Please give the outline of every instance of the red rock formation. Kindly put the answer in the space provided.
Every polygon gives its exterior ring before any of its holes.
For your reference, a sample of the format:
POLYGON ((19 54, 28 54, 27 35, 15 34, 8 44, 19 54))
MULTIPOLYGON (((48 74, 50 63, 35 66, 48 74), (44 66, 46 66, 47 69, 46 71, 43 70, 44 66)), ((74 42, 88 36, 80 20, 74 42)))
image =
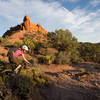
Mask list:
POLYGON ((45 34, 49 33, 43 28, 41 24, 39 24, 35 25, 35 24, 30 22, 30 20, 29 16, 25 16, 23 20, 23 23, 14 27, 11 27, 9 31, 8 29, 8 31, 4 33, 3 37, 7 36, 11 36, 13 34, 18 31, 27 31, 36 32, 40 32, 44 34, 45 34))
POLYGON ((30 22, 31 24, 30 19, 28 16, 25 16, 23 22, 22 30, 28 30, 29 32, 30 28, 30 22))
POLYGON ((43 29, 41 24, 37 24, 38 30, 39 31, 43 33, 47 33, 47 31, 43 29))

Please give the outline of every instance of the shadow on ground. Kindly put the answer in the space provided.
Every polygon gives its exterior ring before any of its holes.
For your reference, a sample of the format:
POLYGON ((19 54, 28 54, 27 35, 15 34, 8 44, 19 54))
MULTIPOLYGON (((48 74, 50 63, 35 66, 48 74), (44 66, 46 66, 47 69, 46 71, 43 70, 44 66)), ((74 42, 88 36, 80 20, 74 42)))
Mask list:
POLYGON ((52 86, 46 89, 42 89, 41 91, 41 95, 46 99, 44 100, 100 100, 100 90, 95 88, 81 89, 79 90, 77 86, 75 87, 77 88, 72 89, 74 88, 70 89, 67 89, 63 87, 56 86, 52 86))

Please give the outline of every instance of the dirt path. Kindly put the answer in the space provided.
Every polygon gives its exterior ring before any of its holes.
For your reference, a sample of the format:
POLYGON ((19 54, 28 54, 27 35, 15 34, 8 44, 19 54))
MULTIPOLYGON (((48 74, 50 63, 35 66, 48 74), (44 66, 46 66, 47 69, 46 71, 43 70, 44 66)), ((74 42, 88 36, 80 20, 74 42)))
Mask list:
POLYGON ((42 69, 46 74, 50 76, 50 77, 53 81, 54 84, 51 87, 44 89, 43 88, 41 92, 42 94, 46 99, 47 100, 100 100, 100 77, 99 79, 100 73, 100 69, 95 69, 100 66, 99 65, 87 64, 86 63, 84 64, 69 66, 63 66, 61 65, 57 66, 53 65, 49 66, 45 66, 41 67, 41 71, 42 69), (81 67, 84 68, 85 72, 79 71, 82 69, 80 69, 81 67), (91 68, 91 72, 90 70, 91 68), (89 67, 86 67, 87 66, 89 67))

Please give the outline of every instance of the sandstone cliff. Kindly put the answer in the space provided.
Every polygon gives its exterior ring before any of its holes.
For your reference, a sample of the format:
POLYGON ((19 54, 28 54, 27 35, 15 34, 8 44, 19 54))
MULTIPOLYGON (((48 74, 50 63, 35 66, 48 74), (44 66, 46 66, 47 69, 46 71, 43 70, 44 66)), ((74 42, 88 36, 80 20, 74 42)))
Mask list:
POLYGON ((43 28, 41 24, 39 24, 35 25, 35 24, 31 22, 29 16, 25 16, 23 20, 23 23, 21 24, 10 28, 10 30, 8 30, 4 33, 3 37, 10 36, 15 33, 18 32, 23 31, 36 32, 41 32, 43 34, 47 34, 48 32, 43 28))

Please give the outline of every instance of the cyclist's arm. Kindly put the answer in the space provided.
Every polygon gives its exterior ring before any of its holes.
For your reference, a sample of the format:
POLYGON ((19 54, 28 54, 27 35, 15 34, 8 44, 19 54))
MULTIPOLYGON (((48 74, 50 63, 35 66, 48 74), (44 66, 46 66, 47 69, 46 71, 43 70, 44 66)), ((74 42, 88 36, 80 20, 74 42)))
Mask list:
POLYGON ((30 63, 25 57, 23 53, 22 56, 25 62, 30 63))

